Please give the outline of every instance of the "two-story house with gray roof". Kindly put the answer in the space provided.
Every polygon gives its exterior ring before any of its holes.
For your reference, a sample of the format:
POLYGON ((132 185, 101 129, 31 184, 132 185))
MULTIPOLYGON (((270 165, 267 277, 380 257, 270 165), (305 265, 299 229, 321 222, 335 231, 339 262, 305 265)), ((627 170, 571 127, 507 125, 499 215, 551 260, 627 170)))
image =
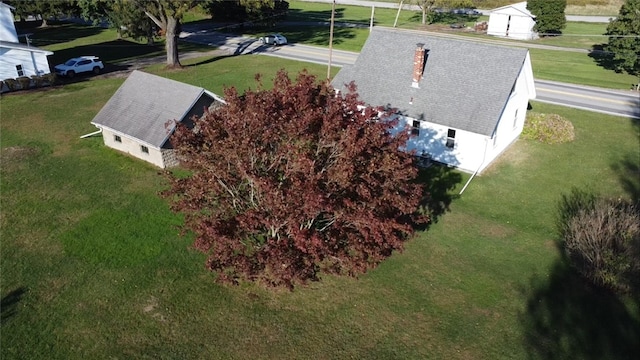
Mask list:
POLYGON ((395 109, 400 120, 398 130, 405 129, 413 134, 406 145, 406 149, 468 172, 481 172, 517 139, 522 130, 529 101, 536 96, 530 58, 528 50, 428 35, 422 32, 379 28, 374 28, 364 46, 355 64, 343 67, 332 81, 333 87, 345 91, 345 85, 354 80, 361 99, 367 104, 395 109))
POLYGON ((189 122, 194 116, 201 117, 207 108, 224 104, 224 100, 213 93, 202 88, 136 70, 132 72, 111 98, 96 115, 91 123, 101 130, 105 145, 151 163, 161 168, 165 168, 178 165, 178 161, 172 148, 170 140, 170 136, 175 129, 176 122, 189 122))

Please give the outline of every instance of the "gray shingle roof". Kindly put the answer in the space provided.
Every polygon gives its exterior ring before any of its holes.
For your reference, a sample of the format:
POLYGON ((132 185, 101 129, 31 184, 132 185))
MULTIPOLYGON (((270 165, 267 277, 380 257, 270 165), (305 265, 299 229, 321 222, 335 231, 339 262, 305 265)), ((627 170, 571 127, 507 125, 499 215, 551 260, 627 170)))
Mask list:
POLYGON ((343 67, 332 82, 335 87, 344 91, 344 85, 355 80, 361 100, 374 107, 380 105, 398 109, 403 115, 454 128, 491 136, 526 58, 528 50, 431 36, 416 32, 388 29, 374 28, 354 65, 343 67), (419 83, 420 88, 412 88, 412 79, 414 55, 418 43, 423 44, 428 53, 423 77, 419 83))
POLYGON ((127 79, 94 118, 92 124, 106 127, 138 139, 156 147, 161 147, 174 127, 166 128, 165 123, 170 120, 182 121, 184 116, 201 96, 206 93, 204 89, 165 78, 139 71, 133 71, 127 79))

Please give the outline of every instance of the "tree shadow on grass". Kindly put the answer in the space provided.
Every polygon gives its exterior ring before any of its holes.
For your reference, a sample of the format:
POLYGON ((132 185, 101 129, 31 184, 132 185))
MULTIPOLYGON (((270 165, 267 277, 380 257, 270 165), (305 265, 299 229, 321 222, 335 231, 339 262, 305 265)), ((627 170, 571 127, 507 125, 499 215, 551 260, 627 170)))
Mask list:
POLYGON ((1 317, 0 317, 2 324, 3 324, 17 313, 16 307, 22 298, 25 293, 26 293, 27 289, 23 287, 19 287, 8 294, 2 297, 0 304, 0 311, 1 317))
POLYGON ((53 23, 49 26, 45 27, 39 27, 33 26, 41 24, 41 21, 37 22, 33 21, 29 21, 24 23, 16 22, 17 32, 21 34, 28 33, 32 34, 30 37, 31 44, 37 47, 41 47, 83 38, 96 35, 109 30, 103 28, 72 23, 53 23))
POLYGON ((525 343, 530 359, 583 359, 587 360, 614 359, 635 359, 640 352, 640 299, 631 297, 626 298, 619 296, 608 290, 589 285, 574 269, 569 266, 566 258, 562 258, 554 266, 548 278, 534 278, 531 282, 531 291, 528 295, 525 312, 520 315, 525 331, 525 343))
POLYGON ((593 44, 588 56, 594 60, 597 65, 607 70, 613 70, 619 72, 617 68, 617 64, 613 57, 613 54, 606 51, 604 48, 606 44, 593 44))
POLYGON ((198 66, 207 64, 211 63, 231 57, 237 56, 239 55, 234 54, 230 54, 228 55, 222 55, 214 56, 198 62, 191 64, 186 65, 184 66, 185 68, 198 66))
MULTIPOLYGON (((452 192, 462 180, 462 175, 455 169, 443 164, 435 163, 427 168, 420 169, 417 181, 423 185, 423 199, 421 202, 421 206, 430 217, 430 223, 436 223, 442 215, 449 211, 452 201, 458 197, 458 194, 452 192)), ((426 230, 430 224, 428 224, 422 228, 416 230, 426 230)))
POLYGON ((616 173, 621 184, 633 202, 638 203, 640 200, 640 153, 629 153, 621 161, 614 163, 611 167, 616 173))
MULTIPOLYGON (((617 175, 620 183, 629 196, 631 200, 640 206, 640 151, 636 150, 628 153, 620 160, 612 164, 611 168, 617 175)), ((640 119, 630 119, 636 137, 637 143, 640 144, 640 119)))
MULTIPOLYGON (((331 5, 327 5, 327 10, 314 11, 297 9, 289 9, 286 17, 285 21, 290 22, 323 22, 330 21, 331 15, 331 5)), ((334 20, 344 20, 344 13, 346 9, 342 7, 335 7, 334 20)))

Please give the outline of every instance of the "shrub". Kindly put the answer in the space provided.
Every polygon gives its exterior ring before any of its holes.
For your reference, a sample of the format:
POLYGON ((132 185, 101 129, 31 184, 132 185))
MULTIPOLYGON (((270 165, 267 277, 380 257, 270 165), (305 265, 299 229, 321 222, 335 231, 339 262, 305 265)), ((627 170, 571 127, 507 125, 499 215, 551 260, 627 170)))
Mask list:
POLYGON ((31 78, 24 76, 22 76, 16 79, 20 86, 20 89, 25 90, 30 88, 31 82, 31 78))
POLYGON ((5 79, 4 82, 7 87, 9 91, 14 91, 19 89, 19 85, 17 80, 15 79, 5 79))
POLYGON ((521 138, 533 140, 549 144, 553 144, 569 142, 574 140, 575 136, 573 124, 568 120, 557 114, 547 114, 537 113, 528 113, 522 132, 521 138))
POLYGON ((640 279, 640 213, 637 206, 624 200, 614 200, 598 198, 591 194, 578 191, 573 191, 571 195, 563 197, 561 204, 560 227, 564 250, 573 267, 586 279, 595 285, 625 292, 638 289, 638 279, 640 279))
POLYGON ((42 76, 36 75, 31 76, 31 78, 33 82, 33 86, 36 88, 42 87, 46 85, 45 82, 45 78, 42 76))
POLYGON ((42 76, 43 80, 44 78, 45 85, 47 85, 52 86, 56 84, 58 80, 56 73, 49 73, 42 76))

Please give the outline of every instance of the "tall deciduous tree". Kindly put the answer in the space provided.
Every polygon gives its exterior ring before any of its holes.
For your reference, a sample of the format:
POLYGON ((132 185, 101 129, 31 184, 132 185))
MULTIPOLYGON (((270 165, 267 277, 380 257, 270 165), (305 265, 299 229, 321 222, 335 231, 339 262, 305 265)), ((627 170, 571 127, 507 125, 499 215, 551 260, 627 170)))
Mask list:
POLYGON ((160 28, 165 37, 165 44, 167 56, 167 67, 180 67, 178 47, 178 39, 181 20, 186 12, 196 6, 197 2, 193 0, 131 0, 160 28))
POLYGON ((44 27, 48 26, 48 18, 56 18, 62 15, 73 15, 78 12, 73 0, 59 0, 55 1, 41 0, 14 0, 6 2, 15 8, 16 13, 21 19, 30 15, 42 17, 42 26, 44 27))
POLYGON ((413 156, 400 150, 409 135, 405 132, 391 136, 392 122, 379 120, 383 109, 363 108, 352 85, 352 92, 338 95, 327 83, 318 84, 313 76, 302 71, 293 82, 283 70, 276 75, 272 90, 247 91, 242 96, 233 88, 225 90, 226 105, 210 112, 195 122, 193 131, 179 123, 171 141, 190 174, 186 177, 169 176, 171 187, 163 194, 171 199, 173 210, 185 214, 186 227, 196 234, 195 247, 209 255, 207 267, 218 273, 221 282, 235 282, 240 279, 261 280, 271 285, 292 286, 296 283, 317 279, 320 272, 355 275, 375 266, 394 251, 402 249, 403 243, 413 232, 412 224, 428 221, 425 216, 415 214, 421 198, 421 187, 413 181, 418 173, 413 165, 413 156))
POLYGON ((527 0, 527 8, 536 18, 536 23, 533 29, 542 35, 559 35, 566 26, 565 7, 566 9, 566 0, 527 0))
POLYGON ((213 19, 239 21, 249 21, 266 25, 273 25, 279 19, 284 17, 289 7, 289 2, 282 0, 207 0, 200 5, 209 11, 213 19))
POLYGON ((126 36, 138 39, 147 39, 147 43, 152 45, 154 41, 154 24, 150 18, 133 1, 127 0, 76 0, 81 12, 83 18, 94 21, 94 23, 101 23, 108 20, 109 25, 117 30, 119 37, 126 36))
POLYGON ((158 27, 165 38, 165 44, 167 56, 166 67, 180 67, 178 47, 178 39, 181 20, 186 12, 196 6, 198 2, 194 0, 118 0, 114 1, 108 0, 77 0, 83 12, 83 16, 99 20, 105 13, 112 24, 118 29, 125 28, 133 37, 151 37, 149 19, 158 27))
POLYGON ((609 37, 608 43, 604 48, 613 54, 614 64, 615 68, 619 71, 624 71, 632 75, 640 76, 640 0, 627 0, 622 6, 617 17, 610 22, 607 28, 607 34, 609 37))

